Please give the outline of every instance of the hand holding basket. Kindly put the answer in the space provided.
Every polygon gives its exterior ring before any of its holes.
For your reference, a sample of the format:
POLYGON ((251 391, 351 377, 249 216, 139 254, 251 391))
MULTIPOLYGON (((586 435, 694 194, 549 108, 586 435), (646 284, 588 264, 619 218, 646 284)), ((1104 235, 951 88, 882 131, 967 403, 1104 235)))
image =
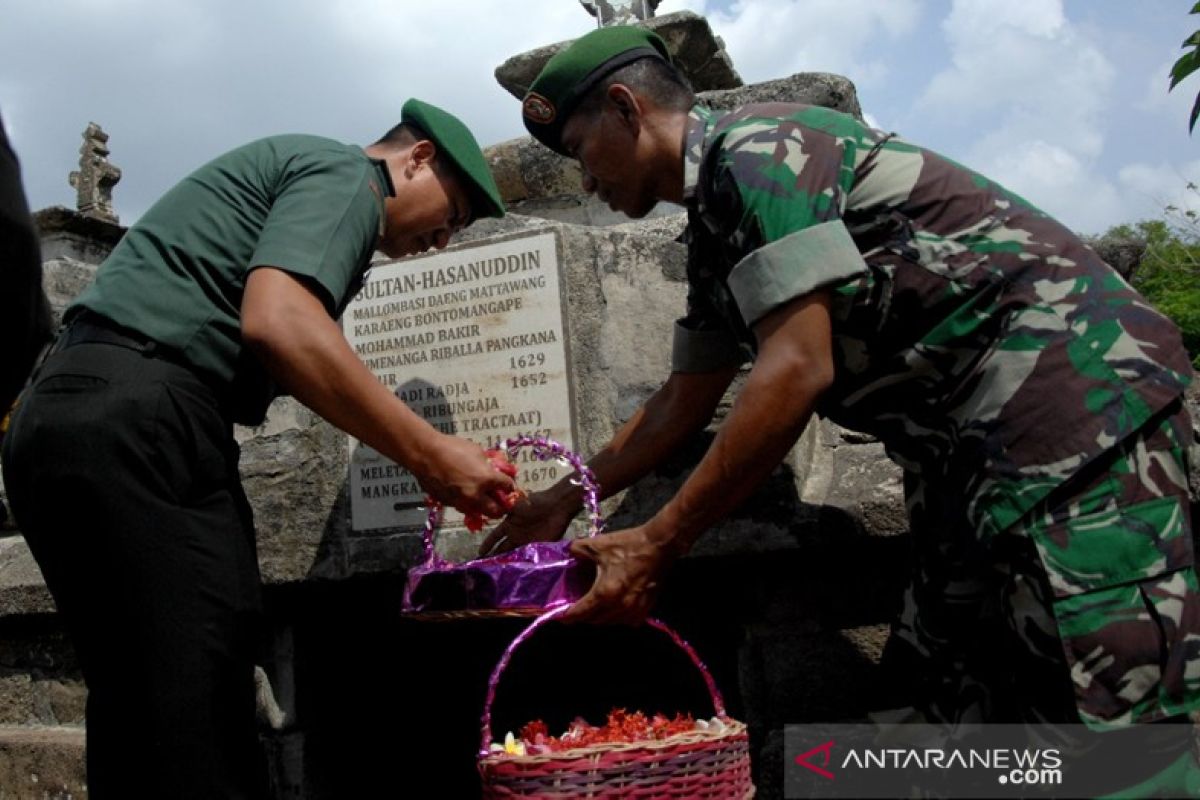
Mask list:
MULTIPOLYGON (((445 619, 499 616, 535 616, 549 609, 568 605, 583 596, 590 587, 594 576, 594 566, 570 555, 570 540, 529 543, 513 550, 460 563, 451 562, 436 554, 435 536, 442 519, 442 505, 434 503, 430 506, 423 534, 423 563, 409 570, 401 610, 409 617, 428 619, 445 619)), ((503 449, 510 454, 520 448, 530 447, 538 460, 562 460, 574 469, 581 485, 589 523, 589 536, 596 536, 602 528, 598 502, 599 488, 591 471, 580 457, 557 442, 541 437, 520 436, 504 440, 503 449)))

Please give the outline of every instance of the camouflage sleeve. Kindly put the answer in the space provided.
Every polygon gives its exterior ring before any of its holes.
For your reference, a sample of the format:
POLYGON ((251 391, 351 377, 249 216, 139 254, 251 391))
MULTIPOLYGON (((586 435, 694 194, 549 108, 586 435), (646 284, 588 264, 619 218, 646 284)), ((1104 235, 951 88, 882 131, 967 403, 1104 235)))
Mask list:
POLYGON ((866 264, 842 222, 835 220, 797 231, 751 252, 734 267, 729 276, 729 287, 747 325, 752 326, 774 308, 792 299, 845 281, 866 271, 866 264))
POLYGON ((854 178, 856 124, 851 119, 841 124, 851 127, 843 131, 808 125, 798 116, 792 119, 770 120, 751 119, 733 125, 725 135, 714 175, 714 208, 725 223, 724 235, 744 256, 731 271, 728 283, 747 325, 751 325, 776 306, 820 288, 841 283, 865 271, 867 267, 841 219, 854 178))

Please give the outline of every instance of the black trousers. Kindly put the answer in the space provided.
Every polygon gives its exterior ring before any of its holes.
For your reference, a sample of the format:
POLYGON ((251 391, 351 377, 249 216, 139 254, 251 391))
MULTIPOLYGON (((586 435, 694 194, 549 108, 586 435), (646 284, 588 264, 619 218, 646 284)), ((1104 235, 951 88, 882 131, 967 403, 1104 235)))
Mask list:
POLYGON ((237 472, 238 449, 213 392, 186 368, 125 346, 81 342, 55 353, 48 359, 21 402, 3 446, 4 478, 16 519, 41 568, 77 650, 87 685, 87 758, 89 793, 92 798, 258 798, 266 795, 265 770, 256 730, 253 671, 263 611, 252 518, 237 472))

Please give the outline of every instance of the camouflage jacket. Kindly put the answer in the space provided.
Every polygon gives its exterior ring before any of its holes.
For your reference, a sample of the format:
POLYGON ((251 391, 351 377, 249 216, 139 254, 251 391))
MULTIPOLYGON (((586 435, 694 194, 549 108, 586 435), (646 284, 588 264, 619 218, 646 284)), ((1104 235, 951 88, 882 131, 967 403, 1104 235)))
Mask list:
POLYGON ((701 372, 754 354, 753 325, 773 308, 817 288, 831 290, 836 377, 819 410, 846 427, 876 435, 908 474, 962 500, 960 511, 983 539, 1011 525, 1047 493, 1178 398, 1192 377, 1178 331, 1069 230, 1013 193, 950 160, 832 110, 801 105, 764 103, 722 114, 698 106, 690 113, 685 155, 685 202, 689 211, 688 314, 675 325, 674 369, 701 372))

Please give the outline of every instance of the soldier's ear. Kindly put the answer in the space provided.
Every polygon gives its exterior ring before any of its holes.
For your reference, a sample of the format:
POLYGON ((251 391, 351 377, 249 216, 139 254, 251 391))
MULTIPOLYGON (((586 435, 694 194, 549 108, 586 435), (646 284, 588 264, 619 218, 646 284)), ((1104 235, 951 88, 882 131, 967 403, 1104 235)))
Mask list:
POLYGON ((613 83, 606 91, 606 97, 620 121, 632 131, 636 132, 640 127, 642 111, 642 106, 637 96, 625 84, 613 83))
POLYGON ((422 139, 414 143, 409 149, 406 160, 406 173, 411 174, 425 167, 432 168, 436 159, 437 151, 436 145, 428 139, 422 139))

